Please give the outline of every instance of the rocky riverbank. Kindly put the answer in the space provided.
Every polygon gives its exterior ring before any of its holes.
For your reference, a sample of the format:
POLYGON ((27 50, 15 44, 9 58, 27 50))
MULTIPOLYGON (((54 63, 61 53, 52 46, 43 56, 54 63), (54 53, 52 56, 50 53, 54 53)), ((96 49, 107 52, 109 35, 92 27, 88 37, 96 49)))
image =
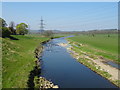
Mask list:
POLYGON ((34 81, 36 83, 35 88, 45 89, 54 88, 59 88, 58 85, 55 85, 50 81, 43 77, 38 77, 40 78, 35 78, 34 81))
POLYGON ((105 59, 103 57, 99 56, 95 56, 91 54, 86 53, 88 52, 83 52, 80 48, 80 46, 84 46, 82 45, 77 46, 79 45, 76 46, 71 44, 73 43, 69 42, 71 45, 72 46, 67 48, 67 49, 74 58, 79 62, 83 64, 88 67, 95 72, 107 79, 111 82, 115 84, 116 86, 120 87, 119 84, 120 86, 120 82, 118 76, 118 72, 120 72, 120 70, 118 70, 118 69, 113 67, 109 65, 104 63, 105 59))
POLYGON ((40 61, 39 56, 40 58, 43 50, 43 48, 42 44, 44 44, 48 42, 50 40, 48 40, 43 42, 36 48, 34 54, 35 52, 35 56, 37 59, 35 61, 35 66, 36 64, 35 68, 36 66, 35 70, 35 74, 33 74, 34 76, 33 75, 34 79, 34 82, 33 80, 34 84, 34 88, 46 89, 51 88, 59 88, 58 85, 55 85, 51 82, 43 77, 40 77, 40 72, 41 74, 40 70, 41 72, 41 59, 40 61))

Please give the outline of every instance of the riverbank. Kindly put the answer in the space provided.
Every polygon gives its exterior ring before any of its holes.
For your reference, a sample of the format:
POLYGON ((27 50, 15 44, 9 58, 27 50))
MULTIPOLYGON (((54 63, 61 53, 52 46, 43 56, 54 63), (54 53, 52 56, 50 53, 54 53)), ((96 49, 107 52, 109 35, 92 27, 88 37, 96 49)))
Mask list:
POLYGON ((49 38, 43 37, 32 37, 20 35, 13 35, 14 38, 12 39, 6 38, 2 38, 2 69, 3 67, 2 72, 2 88, 27 88, 29 87, 28 84, 29 75, 31 71, 35 66, 34 61, 35 63, 36 57, 34 57, 34 51, 37 45, 38 46, 40 45, 38 44, 47 40, 49 40, 49 38))
POLYGON ((29 81, 29 88, 37 88, 44 89, 55 88, 59 88, 58 85, 55 85, 51 82, 45 78, 43 77, 41 77, 41 68, 42 70, 41 65, 41 61, 40 57, 42 57, 42 55, 41 55, 43 51, 44 47, 43 49, 43 44, 44 44, 50 41, 50 39, 45 41, 44 41, 40 43, 40 45, 36 48, 34 53, 35 53, 36 60, 35 61, 35 66, 33 70, 31 72, 29 76, 30 77, 28 81, 29 81), (32 81, 31 79, 32 77, 32 81))
POLYGON ((90 35, 86 35, 86 34, 84 35, 80 35, 68 38, 73 44, 79 47, 80 47, 81 50, 90 54, 97 55, 95 56, 100 56, 106 59, 107 61, 107 59, 116 63, 119 63, 120 65, 120 60, 118 58, 118 34, 110 34, 110 37, 108 37, 108 34, 95 34, 95 35, 94 37, 90 35))
POLYGON ((80 45, 76 44, 78 45, 74 44, 77 43, 69 39, 69 45, 70 43, 71 47, 67 48, 68 50, 75 59, 79 62, 83 64, 92 70, 105 78, 117 86, 120 87, 119 84, 120 86, 120 80, 119 82, 118 74, 119 70, 113 67, 111 67, 111 66, 104 63, 105 60, 104 57, 98 56, 91 53, 86 52, 81 49, 81 47, 84 47, 84 44, 78 44, 80 45))

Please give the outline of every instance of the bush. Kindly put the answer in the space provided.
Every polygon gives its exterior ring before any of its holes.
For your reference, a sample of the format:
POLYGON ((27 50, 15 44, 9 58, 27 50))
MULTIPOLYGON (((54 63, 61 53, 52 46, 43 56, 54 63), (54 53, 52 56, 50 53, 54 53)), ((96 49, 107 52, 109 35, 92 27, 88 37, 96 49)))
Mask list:
POLYGON ((49 30, 47 30, 43 32, 43 34, 44 36, 53 38, 53 31, 49 30))
POLYGON ((1 28, 2 30, 2 37, 9 37, 11 33, 10 32, 8 28, 7 27, 3 27, 1 28))

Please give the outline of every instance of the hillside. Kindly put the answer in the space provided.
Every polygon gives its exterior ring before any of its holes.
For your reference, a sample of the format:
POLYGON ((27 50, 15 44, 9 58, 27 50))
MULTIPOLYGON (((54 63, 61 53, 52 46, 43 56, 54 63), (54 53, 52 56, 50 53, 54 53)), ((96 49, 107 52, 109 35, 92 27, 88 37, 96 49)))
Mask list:
POLYGON ((2 46, 2 65, 3 71, 2 69, 3 76, 3 80, 2 85, 3 83, 3 88, 27 88, 27 86, 28 76, 30 72, 33 68, 35 59, 34 55, 34 51, 37 46, 38 46, 40 42, 47 40, 48 40, 48 38, 42 37, 33 37, 20 35, 16 35, 15 37, 15 35, 12 37, 19 39, 17 40, 12 40, 8 38, 3 38, 2 41, 3 39, 2 46))

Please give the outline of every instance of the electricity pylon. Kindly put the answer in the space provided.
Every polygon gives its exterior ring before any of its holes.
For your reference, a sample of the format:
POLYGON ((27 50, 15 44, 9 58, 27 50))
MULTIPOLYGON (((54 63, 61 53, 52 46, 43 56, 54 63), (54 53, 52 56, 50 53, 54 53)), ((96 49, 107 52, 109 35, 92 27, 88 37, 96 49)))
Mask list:
POLYGON ((40 32, 42 33, 44 30, 44 25, 46 25, 42 22, 44 21, 41 16, 40 25, 40 32))

